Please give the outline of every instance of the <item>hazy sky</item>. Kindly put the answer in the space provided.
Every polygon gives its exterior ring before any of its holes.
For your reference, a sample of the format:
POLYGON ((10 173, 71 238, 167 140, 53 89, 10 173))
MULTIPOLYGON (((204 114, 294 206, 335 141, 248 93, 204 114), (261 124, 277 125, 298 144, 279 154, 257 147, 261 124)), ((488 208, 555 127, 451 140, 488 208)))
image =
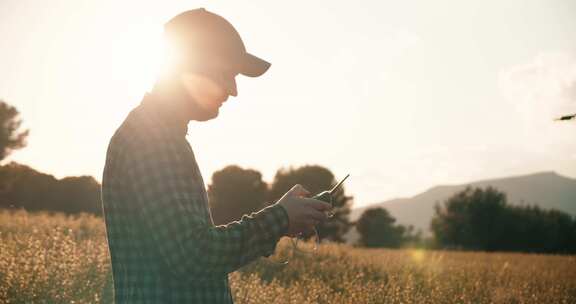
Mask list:
POLYGON ((463 183, 476 180, 552 170, 576 178, 576 122, 560 123, 551 121, 558 114, 576 112, 576 0, 510 1, 88 1, 59 1, 1 0, 0 5, 0 98, 17 107, 30 133, 27 147, 16 152, 9 158, 58 177, 89 174, 100 180, 110 136, 152 83, 160 60, 162 23, 186 9, 204 7, 227 18, 239 30, 249 51, 272 62, 272 67, 262 78, 238 78, 239 95, 222 106, 218 119, 205 123, 191 122, 188 135, 207 184, 213 172, 231 163, 259 170, 269 182, 279 167, 317 163, 331 169, 338 178, 350 172, 347 189, 356 199, 357 206, 401 196, 411 196, 434 185, 463 183))

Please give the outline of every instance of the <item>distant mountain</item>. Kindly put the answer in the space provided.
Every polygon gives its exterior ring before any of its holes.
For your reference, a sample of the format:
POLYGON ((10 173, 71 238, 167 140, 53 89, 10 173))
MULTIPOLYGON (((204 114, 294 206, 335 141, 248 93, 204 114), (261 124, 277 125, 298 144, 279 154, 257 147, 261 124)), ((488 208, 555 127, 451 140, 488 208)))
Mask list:
POLYGON ((442 203, 452 195, 462 190, 467 186, 484 187, 491 186, 507 194, 508 203, 513 204, 536 205, 546 209, 557 209, 576 216, 576 179, 561 176, 553 172, 545 172, 528 175, 511 177, 479 181, 461 185, 443 186, 436 186, 422 193, 410 198, 395 199, 351 210, 351 219, 356 221, 367 208, 384 207, 396 218, 398 223, 406 225, 412 225, 425 233, 429 233, 429 225, 434 213, 434 206, 437 202, 442 203))

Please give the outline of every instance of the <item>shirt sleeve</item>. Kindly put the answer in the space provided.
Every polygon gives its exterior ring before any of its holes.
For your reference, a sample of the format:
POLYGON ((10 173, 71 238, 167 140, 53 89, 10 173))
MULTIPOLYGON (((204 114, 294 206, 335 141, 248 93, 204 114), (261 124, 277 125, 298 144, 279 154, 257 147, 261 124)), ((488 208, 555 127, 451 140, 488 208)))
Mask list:
POLYGON ((220 277, 233 271, 259 257, 272 254, 278 241, 288 230, 288 217, 284 208, 278 204, 270 206, 249 215, 245 215, 239 220, 226 225, 214 226, 206 209, 204 197, 204 185, 197 185, 197 180, 190 173, 191 168, 182 163, 183 154, 180 146, 161 142, 150 144, 142 140, 124 156, 126 180, 130 187, 130 193, 134 199, 135 206, 160 258, 173 274, 183 279, 220 277))

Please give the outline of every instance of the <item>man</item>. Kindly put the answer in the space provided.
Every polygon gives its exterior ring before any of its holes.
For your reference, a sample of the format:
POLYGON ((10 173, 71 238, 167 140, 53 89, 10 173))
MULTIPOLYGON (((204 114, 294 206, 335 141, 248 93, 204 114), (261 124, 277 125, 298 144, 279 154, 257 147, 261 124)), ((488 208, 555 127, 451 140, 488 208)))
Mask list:
POLYGON ((231 96, 237 96, 235 76, 239 74, 255 77, 263 74, 271 64, 246 52, 242 40, 231 24, 221 17, 201 8, 177 15, 165 25, 166 38, 170 42, 173 61, 156 83, 151 92, 146 94, 139 106, 132 110, 110 140, 102 181, 103 203, 108 242, 111 256, 116 303, 231 303, 232 299, 229 287, 227 274, 260 257, 272 255, 281 236, 309 232, 312 227, 325 219, 325 211, 331 208, 329 204, 305 197, 310 194, 297 184, 275 204, 227 225, 214 226, 209 209, 204 183, 191 148, 185 137, 189 120, 205 121, 217 117, 220 106, 231 96))

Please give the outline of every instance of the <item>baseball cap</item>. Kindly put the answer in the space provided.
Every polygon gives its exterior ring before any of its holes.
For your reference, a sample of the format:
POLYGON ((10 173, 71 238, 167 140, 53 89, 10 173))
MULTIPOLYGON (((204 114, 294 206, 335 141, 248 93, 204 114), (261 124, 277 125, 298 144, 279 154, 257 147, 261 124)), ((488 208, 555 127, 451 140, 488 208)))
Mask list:
POLYGON ((268 70, 271 64, 264 60, 247 52, 244 44, 240 36, 236 30, 226 19, 203 8, 199 8, 181 13, 169 20, 164 26, 164 32, 166 37, 177 51, 179 64, 192 68, 197 62, 209 57, 241 74, 250 77, 258 77, 268 70))

